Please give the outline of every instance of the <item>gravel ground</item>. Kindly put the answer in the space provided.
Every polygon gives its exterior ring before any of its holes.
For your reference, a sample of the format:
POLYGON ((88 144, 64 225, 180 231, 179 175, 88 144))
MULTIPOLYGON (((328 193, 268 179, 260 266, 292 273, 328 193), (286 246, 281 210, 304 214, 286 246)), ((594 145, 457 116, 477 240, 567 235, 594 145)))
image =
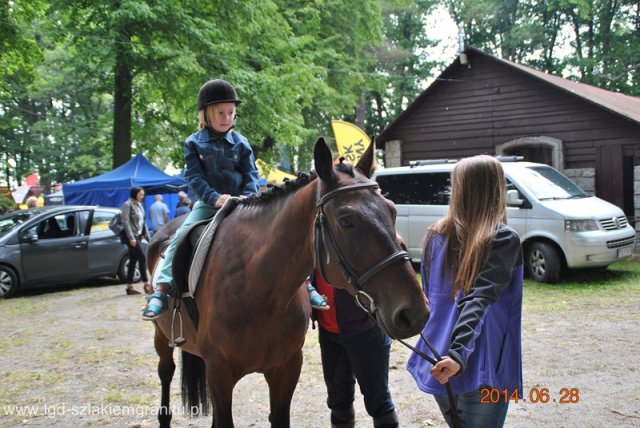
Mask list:
MULTIPOLYGON (((152 342, 153 326, 139 319, 139 310, 144 302, 142 296, 125 296, 123 285, 100 280, 88 287, 70 287, 63 290, 40 292, 0 301, 0 312, 4 321, 5 339, 0 344, 0 427, 27 426, 93 427, 97 426, 156 427, 155 413, 161 391, 156 374, 156 358, 152 342)), ((594 303, 542 313, 532 312, 525 307, 523 318, 524 389, 526 401, 511 404, 506 427, 640 427, 640 379, 637 357, 640 353, 637 324, 640 317, 640 292, 612 305, 594 303), (549 401, 533 403, 538 397, 545 401, 545 390, 549 401), (565 400, 578 402, 559 403, 564 395, 565 400)), ((292 405, 292 427, 329 427, 316 331, 309 329, 304 350, 305 362, 292 405)), ((433 399, 419 391, 404 368, 409 352, 398 343, 393 344, 391 361, 390 384, 402 427, 445 427, 433 399)), ((237 427, 268 427, 268 391, 262 376, 255 374, 242 379, 234 393, 234 415, 237 427)), ((211 418, 186 418, 181 414, 177 372, 173 390, 174 426, 209 427, 211 418)), ((358 395, 356 401, 357 427, 372 426, 358 395)))

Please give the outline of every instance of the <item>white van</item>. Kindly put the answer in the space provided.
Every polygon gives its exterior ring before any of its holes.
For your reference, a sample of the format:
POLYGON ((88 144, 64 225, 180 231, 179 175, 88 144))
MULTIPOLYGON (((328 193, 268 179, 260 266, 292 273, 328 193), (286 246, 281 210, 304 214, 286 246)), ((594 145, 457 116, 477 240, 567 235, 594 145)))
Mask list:
MULTIPOLYGON (((560 172, 547 165, 520 161, 514 157, 499 157, 506 175, 507 187, 507 210, 508 224, 516 230, 520 237, 523 245, 526 268, 533 279, 544 282, 557 283, 563 268, 578 268, 603 267, 632 255, 635 243, 635 231, 629 224, 622 210, 613 204, 587 194, 560 172)), ((455 165, 455 160, 414 161, 413 166, 381 169, 377 171, 375 177, 384 195, 397 205, 397 230, 404 239, 413 262, 420 263, 426 228, 447 213, 451 191, 450 174, 455 165)))

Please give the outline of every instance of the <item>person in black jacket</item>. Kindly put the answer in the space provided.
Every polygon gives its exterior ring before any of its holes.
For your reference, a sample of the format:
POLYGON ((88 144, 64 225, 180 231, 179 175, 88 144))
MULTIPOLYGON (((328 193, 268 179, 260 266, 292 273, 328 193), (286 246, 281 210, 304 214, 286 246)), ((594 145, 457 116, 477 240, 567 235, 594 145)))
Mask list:
POLYGON ((354 404, 356 379, 363 397, 366 410, 373 419, 373 427, 384 428, 398 427, 398 419, 388 385, 389 364, 391 340, 370 316, 356 304, 355 300, 346 290, 335 288, 326 282, 316 270, 311 280, 320 294, 328 300, 328 309, 315 311, 319 327, 319 339, 324 379, 327 389, 327 404, 331 412, 331 426, 337 428, 351 428, 355 426, 355 413, 354 404))
POLYGON ((121 235, 121 240, 129 248, 129 262, 127 274, 127 280, 126 295, 136 295, 141 293, 137 290, 132 285, 136 263, 138 263, 141 276, 145 289, 150 287, 147 274, 147 268, 145 252, 142 247, 142 242, 145 238, 148 242, 149 236, 145 219, 145 211, 142 204, 145 194, 144 189, 137 187, 133 187, 130 191, 130 198, 122 205, 121 212, 122 225, 124 229, 121 235))

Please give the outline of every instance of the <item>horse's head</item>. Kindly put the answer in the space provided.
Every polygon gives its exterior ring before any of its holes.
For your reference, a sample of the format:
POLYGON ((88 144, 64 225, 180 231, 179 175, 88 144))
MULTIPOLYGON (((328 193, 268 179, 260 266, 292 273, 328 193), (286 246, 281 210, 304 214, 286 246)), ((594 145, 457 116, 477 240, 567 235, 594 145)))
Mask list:
POLYGON ((349 290, 363 308, 376 316, 378 322, 390 336, 397 338, 407 338, 420 332, 428 319, 429 315, 426 299, 403 245, 396 232, 395 225, 396 210, 392 202, 383 197, 376 183, 370 178, 375 168, 375 145, 371 144, 355 167, 341 162, 334 164, 331 153, 323 139, 319 139, 315 145, 314 160, 318 179, 318 211, 315 240, 316 266, 327 281, 336 287, 349 290))

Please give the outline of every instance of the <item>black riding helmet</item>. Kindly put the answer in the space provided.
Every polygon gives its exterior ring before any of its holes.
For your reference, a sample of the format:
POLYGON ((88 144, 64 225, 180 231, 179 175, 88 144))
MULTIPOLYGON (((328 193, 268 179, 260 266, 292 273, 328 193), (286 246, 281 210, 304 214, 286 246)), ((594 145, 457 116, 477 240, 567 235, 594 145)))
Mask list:
POLYGON ((221 79, 214 79, 206 82, 200 89, 198 95, 198 110, 204 109, 207 105, 221 103, 231 102, 237 105, 242 102, 237 97, 236 92, 232 85, 226 81, 221 79))

